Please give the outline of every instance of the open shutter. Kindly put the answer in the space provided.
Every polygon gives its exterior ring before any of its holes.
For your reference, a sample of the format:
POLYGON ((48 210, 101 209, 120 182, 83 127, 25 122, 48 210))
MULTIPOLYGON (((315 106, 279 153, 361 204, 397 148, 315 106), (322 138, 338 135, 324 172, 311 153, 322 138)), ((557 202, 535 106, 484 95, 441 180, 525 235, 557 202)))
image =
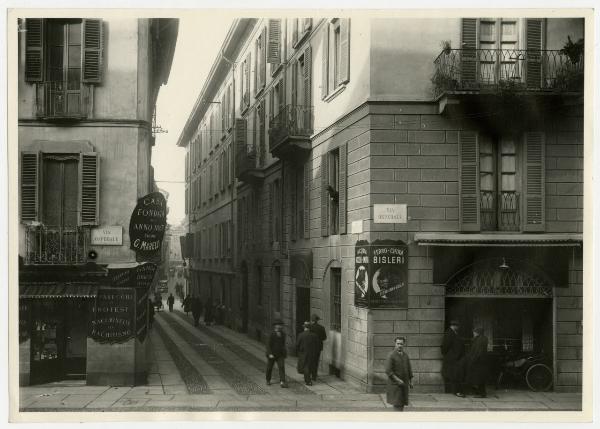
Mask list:
POLYGON ((339 212, 339 234, 346 234, 347 230, 347 159, 347 143, 343 143, 339 148, 339 177, 338 190, 339 212))
POLYGON ((268 35, 267 58, 267 62, 271 64, 279 64, 281 61, 281 19, 269 19, 268 24, 268 35))
POLYGON ((297 239, 299 224, 298 209, 299 211, 298 202, 299 197, 298 193, 297 178, 298 174, 296 169, 287 169, 287 176, 283 184, 289 188, 283 195, 283 199, 284 213, 282 225, 286 225, 285 216, 286 211, 285 206, 289 207, 290 219, 290 239, 294 241, 297 239))
POLYGON ((527 88, 532 89, 537 89, 541 87, 542 70, 541 63, 542 37, 542 19, 526 19, 526 47, 527 51, 526 56, 526 80, 527 88))
POLYGON ((227 112, 228 118, 228 131, 229 129, 230 131, 233 126, 234 110, 234 93, 233 84, 230 84, 228 88, 228 108, 227 112))
POLYGON ((98 19, 83 19, 83 34, 82 79, 83 82, 93 84, 101 83, 102 79, 103 47, 103 27, 102 20, 98 19))
POLYGON ((327 97, 329 88, 328 82, 329 76, 329 26, 327 23, 323 28, 324 33, 322 40, 322 71, 321 94, 321 99, 325 99, 327 97))
POLYGON ((44 19, 38 18, 27 18, 25 21, 25 38, 26 42, 25 65, 25 78, 26 82, 43 82, 44 61, 44 57, 43 53, 44 49, 44 19))
POLYGON ((266 48, 267 42, 267 29, 265 26, 262 31, 262 35, 261 40, 262 43, 260 53, 261 56, 259 60, 260 68, 260 88, 264 87, 266 83, 266 64, 267 52, 266 48))
POLYGON ((251 58, 251 54, 252 53, 248 52, 245 62, 246 66, 244 70, 245 74, 244 95, 244 99, 245 107, 248 107, 250 104, 250 78, 251 58))
POLYGON ((293 21, 292 28, 292 46, 295 46, 298 41, 299 24, 299 20, 298 18, 291 20, 293 21))
POLYGON ((477 132, 471 131, 460 131, 459 136, 460 170, 460 209, 460 220, 461 230, 467 232, 474 232, 480 230, 480 209, 479 174, 479 159, 478 136, 477 132))
POLYGON ((99 160, 98 153, 91 152, 80 154, 79 171, 80 187, 80 225, 98 225, 99 215, 99 160))
POLYGON ((297 106, 297 102, 298 76, 297 78, 298 70, 298 63, 297 61, 293 61, 290 68, 291 70, 291 100, 290 104, 293 106, 297 106))
POLYGON ((462 38, 461 49, 461 81, 462 85, 467 87, 474 86, 477 81, 477 18, 462 18, 461 34, 462 38))
POLYGON ((239 72, 239 86, 240 90, 239 95, 239 109, 241 113, 243 111, 245 106, 244 102, 245 86, 245 74, 246 62, 244 61, 241 65, 239 72))
POLYGON ((311 165, 311 160, 309 159, 304 165, 304 199, 303 197, 304 205, 304 214, 303 218, 304 224, 303 226, 304 230, 304 238, 309 239, 310 237, 310 209, 311 187, 312 174, 311 165))
POLYGON ((307 129, 312 129, 312 117, 311 113, 312 101, 312 50, 310 44, 304 52, 303 84, 305 108, 303 112, 303 128, 309 130, 307 129))
POLYGON ((268 226, 269 224, 268 233, 268 239, 269 243, 273 242, 273 232, 275 227, 274 224, 274 215, 273 217, 274 212, 273 203, 274 191, 274 187, 273 182, 270 182, 268 188, 268 206, 269 210, 268 215, 268 226))
POLYGON ((304 18, 303 21, 303 25, 302 32, 303 34, 309 31, 311 31, 310 30, 312 26, 312 18, 304 18))
POLYGON ((340 19, 340 85, 348 82, 350 78, 350 36, 350 19, 340 19))
POLYGON ((524 195, 524 232, 543 232, 545 228, 545 171, 544 167, 545 151, 545 134, 541 132, 527 132, 524 136, 524 174, 525 178, 524 195))
POLYGON ((227 123, 226 125, 227 115, 227 96, 226 91, 223 91, 223 93, 221 97, 221 108, 219 114, 220 112, 221 118, 221 137, 224 137, 226 135, 227 123))
POLYGON ((321 236, 329 236, 329 221, 328 217, 329 211, 329 193, 327 189, 329 182, 329 167, 328 169, 329 154, 327 153, 321 156, 321 236))
POLYGON ((21 187, 21 221, 26 222, 39 221, 39 190, 40 154, 37 152, 21 152, 21 167, 20 171, 21 187))

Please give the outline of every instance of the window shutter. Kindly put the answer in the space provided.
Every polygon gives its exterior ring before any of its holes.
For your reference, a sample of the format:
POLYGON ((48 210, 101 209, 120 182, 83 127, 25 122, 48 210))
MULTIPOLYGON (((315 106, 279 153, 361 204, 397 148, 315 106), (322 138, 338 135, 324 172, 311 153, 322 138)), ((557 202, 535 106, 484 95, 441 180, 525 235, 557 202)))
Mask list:
POLYGON ((305 106, 310 107, 312 103, 312 50, 310 44, 304 52, 304 67, 302 71, 303 75, 304 83, 304 96, 305 106))
MULTIPOLYGON (((299 224, 298 226, 300 220, 298 216, 298 202, 299 194, 298 196, 297 176, 298 176, 296 168, 287 170, 287 176, 283 184, 288 187, 288 191, 283 193, 283 205, 289 207, 290 217, 290 239, 294 241, 296 240, 298 234, 299 224)), ((284 216, 284 222, 281 224, 286 224, 284 216)), ((286 211, 284 207, 284 213, 286 211)))
POLYGON ((259 61, 260 67, 260 87, 261 89, 265 86, 266 82, 266 64, 267 52, 266 47, 267 29, 265 26, 262 31, 261 44, 260 57, 259 61))
POLYGON ((329 184, 329 170, 328 168, 329 154, 327 153, 321 156, 321 236, 329 236, 329 230, 328 226, 329 222, 328 216, 329 212, 329 194, 327 188, 329 184))
POLYGON ((259 158, 259 165, 264 167, 266 160, 266 139, 265 116, 265 103, 264 99, 259 104, 260 108, 259 119, 259 151, 260 149, 259 158))
POLYGON ((463 86, 465 85, 474 84, 477 80, 477 18, 462 18, 462 29, 461 33, 462 37, 461 49, 461 79, 463 86))
POLYGON ((350 36, 350 19, 340 19, 340 85, 348 82, 350 78, 350 36))
POLYGON ((98 225, 99 221, 99 160, 98 153, 89 152, 87 153, 80 153, 79 171, 80 187, 80 225, 98 225))
POLYGON ((246 62, 244 61, 241 65, 239 72, 239 86, 240 90, 239 97, 239 106, 240 112, 244 110, 245 104, 244 98, 245 92, 245 74, 246 62))
POLYGON ((39 189, 40 154, 37 152, 21 152, 21 169, 20 173, 21 181, 21 222, 39 221, 39 189))
POLYGON ((542 75, 541 61, 542 39, 542 19, 527 19, 526 22, 526 75, 526 82, 527 88, 540 88, 542 75))
POLYGON ((228 108, 227 112, 228 118, 228 130, 232 130, 231 129, 233 125, 234 109, 233 85, 231 83, 228 88, 228 102, 227 104, 228 108))
POLYGON ((300 19, 297 18, 293 19, 292 36, 292 46, 296 45, 296 44, 298 41, 299 24, 299 20, 300 19))
POLYGON ((268 24, 268 39, 267 58, 267 62, 271 64, 278 64, 281 62, 281 58, 280 54, 281 50, 281 19, 269 19, 268 24))
POLYGON ((26 39, 25 68, 25 80, 28 82, 43 82, 44 60, 44 19, 38 18, 27 18, 25 22, 25 27, 26 31, 25 35, 26 39))
POLYGON ((297 106, 297 100, 298 78, 298 61, 293 61, 290 68, 291 70, 291 102, 292 106, 297 106))
POLYGON ((329 88, 328 84, 329 78, 329 37, 329 25, 324 25, 324 32, 322 42, 322 72, 321 95, 321 99, 325 99, 327 97, 329 88))
POLYGON ((310 237, 310 213, 311 181, 312 177, 311 164, 310 158, 304 165, 304 199, 303 197, 304 205, 304 214, 303 218, 304 224, 304 238, 309 239, 310 237))
POLYGON ((541 132, 527 132, 524 136, 524 171, 525 175, 524 198, 524 232, 543 232, 545 228, 545 171, 544 167, 545 151, 545 134, 541 132))
POLYGON ((268 223, 269 226, 268 231, 268 239, 271 244, 273 241, 273 236, 274 226, 273 224, 274 220, 273 213, 274 215, 273 204, 274 189, 273 182, 271 182, 270 184, 269 182, 268 193, 268 208, 269 206, 268 223))
POLYGON ((468 232, 480 231, 480 216, 479 169, 479 159, 478 136, 477 132, 471 131, 460 131, 459 136, 460 170, 460 205, 459 209, 460 213, 460 217, 461 231, 468 232))
POLYGON ((227 115, 227 100, 226 91, 223 91, 223 93, 221 99, 221 107, 220 111, 221 117, 221 137, 223 137, 226 135, 227 123, 226 125, 227 115))
POLYGON ((343 143, 339 148, 339 177, 338 190, 339 212, 339 234, 346 234, 347 230, 347 143, 343 143))
POLYGON ((101 83, 102 79, 103 51, 103 24, 101 19, 83 19, 83 37, 82 76, 82 82, 93 84, 101 83))
POLYGON ((304 18, 303 21, 303 33, 309 32, 312 26, 312 18, 304 18))
POLYGON ((244 98, 245 107, 248 107, 250 104, 250 76, 251 58, 251 54, 252 53, 248 52, 245 63, 246 65, 244 70, 245 72, 244 98))
POLYGON ((189 188, 190 187, 186 186, 185 191, 185 214, 187 215, 189 212, 188 208, 189 202, 189 188))

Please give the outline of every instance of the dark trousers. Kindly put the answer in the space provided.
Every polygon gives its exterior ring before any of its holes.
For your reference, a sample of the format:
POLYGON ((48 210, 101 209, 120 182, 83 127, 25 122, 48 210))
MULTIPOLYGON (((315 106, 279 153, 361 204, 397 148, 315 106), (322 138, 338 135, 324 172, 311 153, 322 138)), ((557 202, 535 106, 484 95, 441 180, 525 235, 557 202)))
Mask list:
POLYGON ((173 310, 173 304, 169 304, 169 311, 172 312, 173 310))
POLYGON ((199 326, 199 319, 200 315, 198 314, 193 314, 194 326, 199 326))
POLYGON ((312 377, 312 381, 317 379, 318 368, 320 360, 321 352, 320 350, 317 355, 316 354, 315 359, 311 364, 310 372, 312 377))
POLYGON ((272 369, 276 361, 278 367, 280 382, 286 382, 285 373, 285 357, 277 357, 275 358, 268 358, 267 366, 266 371, 266 378, 267 382, 271 382, 272 369))
POLYGON ((459 393, 463 393, 462 390, 462 383, 456 381, 448 378, 444 378, 445 389, 445 393, 450 393, 454 394, 459 393))

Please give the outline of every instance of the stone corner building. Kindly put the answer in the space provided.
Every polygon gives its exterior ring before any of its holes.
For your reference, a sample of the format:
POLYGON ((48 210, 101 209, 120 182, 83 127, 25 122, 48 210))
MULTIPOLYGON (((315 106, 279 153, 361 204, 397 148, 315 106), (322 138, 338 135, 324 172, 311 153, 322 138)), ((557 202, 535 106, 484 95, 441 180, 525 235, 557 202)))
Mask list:
POLYGON ((473 326, 482 326, 490 342, 489 352, 498 361, 519 353, 543 353, 553 369, 554 390, 580 390, 582 353, 583 60, 579 52, 563 50, 569 36, 575 42, 584 36, 584 19, 240 19, 233 23, 177 144, 186 148, 186 196, 191 292, 227 306, 227 325, 264 341, 274 318, 282 318, 290 335, 290 351, 302 322, 316 312, 329 332, 321 367, 369 391, 380 390, 385 382, 383 363, 396 335, 405 335, 419 391, 442 390, 440 343, 450 317, 461 320, 461 335, 467 343, 473 326), (407 298, 404 305, 355 306, 355 243, 385 239, 400 240, 408 245, 407 298), (382 204, 406 206, 407 216, 404 223, 378 223, 375 214, 382 204))
POLYGON ((151 165, 151 154, 154 143, 153 116, 159 89, 168 79, 178 31, 178 19, 63 19, 28 18, 19 20, 18 120, 19 170, 19 373, 21 385, 68 379, 84 379, 91 385, 132 385, 145 383, 148 369, 147 303, 138 296, 138 305, 132 305, 132 295, 111 283, 111 268, 136 266, 136 253, 130 249, 128 230, 131 213, 140 197, 157 190, 151 165), (98 293, 107 289, 129 300, 127 310, 136 310, 129 320, 130 335, 125 340, 100 342, 92 337, 93 314, 99 314, 98 293), (107 234, 95 241, 97 232, 107 234))

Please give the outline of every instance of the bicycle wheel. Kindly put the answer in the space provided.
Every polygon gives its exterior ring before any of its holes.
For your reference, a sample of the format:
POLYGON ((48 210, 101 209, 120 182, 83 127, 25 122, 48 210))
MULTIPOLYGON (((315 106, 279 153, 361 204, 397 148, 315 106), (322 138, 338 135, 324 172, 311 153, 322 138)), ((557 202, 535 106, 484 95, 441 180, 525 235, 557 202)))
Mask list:
POLYGON ((529 388, 533 391, 547 391, 552 386, 553 380, 553 374, 551 369, 545 364, 537 363, 528 368, 525 377, 526 382, 529 388))

